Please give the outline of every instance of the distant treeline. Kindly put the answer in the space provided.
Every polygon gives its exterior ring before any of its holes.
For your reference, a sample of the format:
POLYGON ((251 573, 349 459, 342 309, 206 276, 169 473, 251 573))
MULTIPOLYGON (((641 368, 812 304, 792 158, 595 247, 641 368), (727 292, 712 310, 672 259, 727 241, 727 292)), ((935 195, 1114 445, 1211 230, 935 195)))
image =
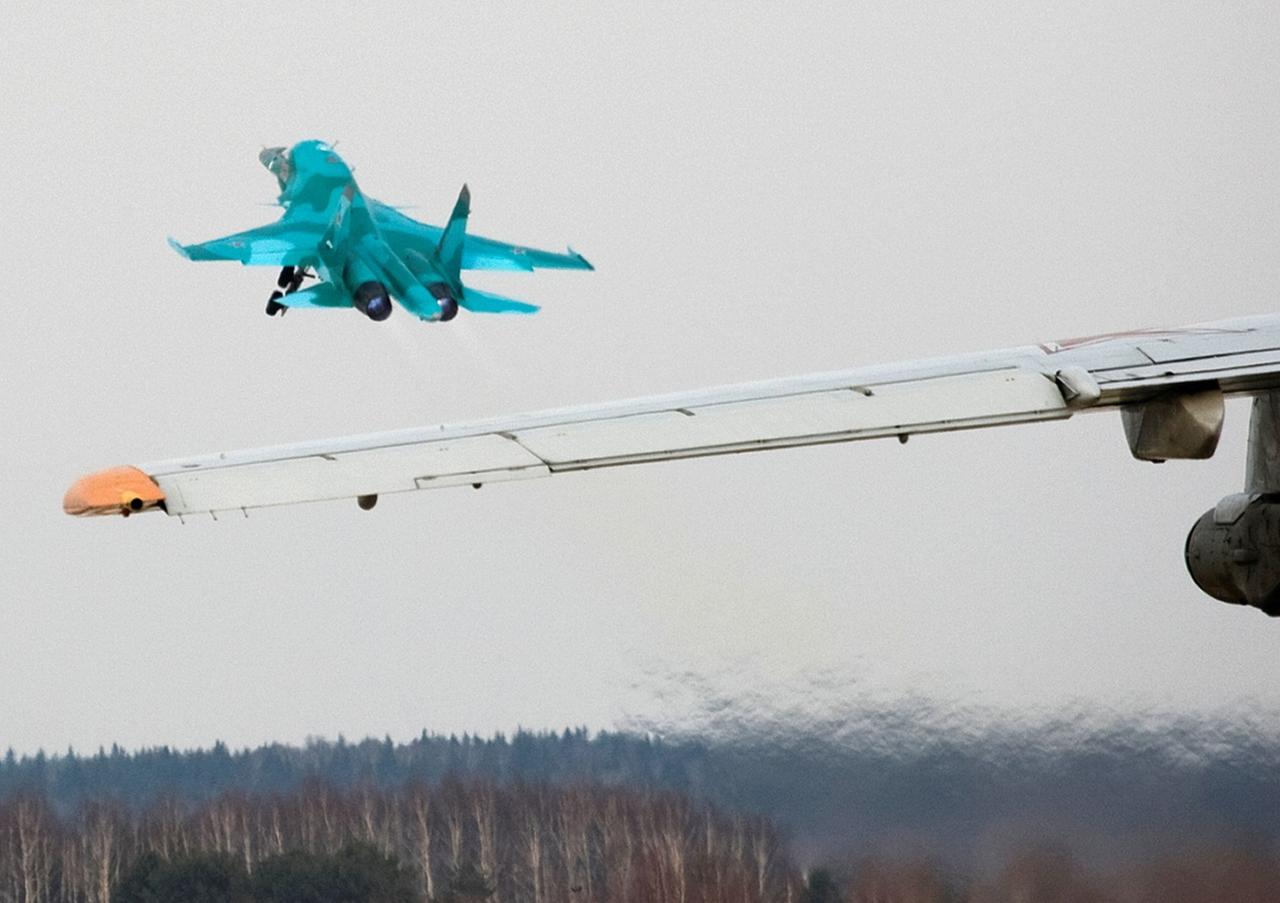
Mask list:
POLYGON ((553 783, 594 779, 603 783, 700 793, 707 752, 700 744, 669 744, 647 737, 576 729, 557 733, 517 732, 513 737, 441 736, 426 733, 404 744, 368 739, 358 742, 313 740, 300 747, 277 744, 233 751, 220 741, 209 749, 180 751, 161 746, 128 753, 116 746, 89 754, 75 753, 17 757, 10 749, 0 763, 0 800, 21 792, 39 792, 58 808, 70 808, 87 799, 113 798, 142 807, 164 795, 197 802, 231 790, 252 793, 290 793, 311 778, 345 789, 361 784, 394 788, 413 780, 434 784, 450 776, 553 783))
POLYGON ((581 784, 558 786, 448 780, 434 788, 415 781, 390 790, 365 784, 344 791, 314 779, 288 794, 228 792, 196 804, 161 796, 142 809, 107 800, 82 801, 74 812, 60 816, 41 796, 20 795, 0 804, 0 901, 7 903, 148 903, 274 900, 308 903, 372 901, 588 901, 730 901, 750 903, 801 899, 802 882, 770 822, 762 817, 724 813, 675 793, 638 791, 581 784))
POLYGON ((864 856, 898 848, 904 838, 948 864, 989 869, 1032 839, 1065 843, 1092 865, 1158 852, 1186 841, 1280 842, 1280 745, 1244 721, 1198 721, 1085 731, 1063 724, 1023 730, 915 731, 911 719, 885 712, 864 717, 860 734, 846 725, 839 744, 811 730, 789 732, 783 727, 722 743, 662 740, 650 735, 579 730, 486 737, 423 735, 409 742, 316 740, 299 747, 274 744, 235 752, 220 744, 206 750, 178 751, 163 747, 128 753, 119 749, 19 757, 10 752, 0 762, 0 801, 25 794, 45 799, 64 817, 85 803, 111 800, 138 811, 166 798, 193 805, 229 794, 292 794, 310 780, 341 790, 363 787, 395 789, 415 782, 434 787, 450 777, 509 786, 518 782, 559 786, 588 783, 645 792, 669 791, 728 810, 766 813, 785 830, 800 861, 819 862, 854 852, 864 856))
POLYGON ((314 780, 287 794, 228 793, 194 804, 162 797, 141 810, 110 801, 82 801, 74 812, 59 816, 45 799, 21 794, 0 804, 0 903, 561 903, 1022 903, 1272 903, 1280 898, 1280 866, 1274 850, 1206 844, 1097 871, 1062 849, 1028 846, 1001 863, 990 876, 965 875, 934 860, 906 855, 850 858, 800 875, 769 820, 695 804, 679 794, 580 784, 560 787, 448 779, 436 788, 413 782, 393 790, 365 785, 343 791, 314 780))

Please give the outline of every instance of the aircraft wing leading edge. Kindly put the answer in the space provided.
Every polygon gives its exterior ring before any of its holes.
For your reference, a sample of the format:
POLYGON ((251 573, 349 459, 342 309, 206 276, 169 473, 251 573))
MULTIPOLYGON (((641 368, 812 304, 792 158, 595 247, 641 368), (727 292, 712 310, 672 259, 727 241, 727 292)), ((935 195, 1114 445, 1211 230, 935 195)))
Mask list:
POLYGON ((168 240, 171 247, 187 259, 198 261, 237 261, 245 265, 294 266, 311 261, 323 233, 313 224, 286 219, 274 223, 200 243, 184 245, 172 238, 168 240))

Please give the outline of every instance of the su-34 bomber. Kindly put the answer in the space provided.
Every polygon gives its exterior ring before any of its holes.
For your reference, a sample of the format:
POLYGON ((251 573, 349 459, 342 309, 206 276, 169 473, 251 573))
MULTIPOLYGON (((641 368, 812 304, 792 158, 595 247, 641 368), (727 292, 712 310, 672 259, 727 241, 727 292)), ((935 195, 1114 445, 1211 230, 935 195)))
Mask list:
POLYGON ((463 286, 461 270, 593 269, 586 259, 574 252, 559 254, 466 235, 470 204, 469 188, 463 187, 447 224, 442 228, 415 221, 394 208, 362 194, 350 168, 326 142, 309 139, 291 147, 266 148, 259 154, 262 164, 278 179, 283 217, 275 223, 202 243, 185 245, 169 239, 174 249, 191 260, 232 260, 247 265, 280 267, 276 289, 267 301, 266 312, 273 316, 298 308, 353 308, 376 322, 391 316, 393 300, 422 321, 449 321, 462 309, 477 313, 534 313, 538 306, 463 286), (302 286, 309 277, 319 280, 308 288, 302 286))

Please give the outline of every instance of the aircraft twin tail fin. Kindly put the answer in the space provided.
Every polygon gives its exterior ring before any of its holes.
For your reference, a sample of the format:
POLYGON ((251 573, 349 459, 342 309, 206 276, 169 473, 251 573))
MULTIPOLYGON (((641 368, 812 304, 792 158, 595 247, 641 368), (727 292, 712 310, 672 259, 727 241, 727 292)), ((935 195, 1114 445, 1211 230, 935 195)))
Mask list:
POLYGON ((539 310, 539 306, 462 286, 461 272, 466 235, 466 226, 470 211, 470 189, 464 185, 440 238, 436 253, 438 266, 457 292, 457 305, 474 313, 505 313, 532 314, 539 310))
POLYGON ((442 233, 437 250, 437 256, 445 274, 456 287, 461 285, 461 269, 467 221, 470 211, 470 195, 468 187, 464 183, 448 222, 442 233))

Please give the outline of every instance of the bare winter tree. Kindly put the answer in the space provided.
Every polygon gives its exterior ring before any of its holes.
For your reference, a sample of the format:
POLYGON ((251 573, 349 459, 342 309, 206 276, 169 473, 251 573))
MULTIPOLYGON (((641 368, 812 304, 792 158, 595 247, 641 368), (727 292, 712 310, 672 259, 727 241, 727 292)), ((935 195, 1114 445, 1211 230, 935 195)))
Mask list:
POLYGON ((634 808, 618 795, 606 794, 602 802, 597 803, 604 897, 609 900, 624 900, 632 898, 631 891, 638 867, 637 858, 639 854, 634 808))
POLYGON ((340 848, 344 839, 342 828, 342 812, 345 802, 329 785, 319 781, 307 781, 297 801, 297 809, 300 817, 301 847, 304 851, 314 853, 334 853, 340 848))
POLYGON ((113 801, 92 801, 62 821, 40 797, 18 797, 0 805, 0 903, 108 903, 124 869, 145 852, 172 861, 189 854, 213 852, 237 857, 252 875, 264 858, 293 850, 332 855, 351 842, 367 843, 417 871, 422 900, 451 899, 449 886, 462 875, 493 889, 489 900, 546 903, 574 900, 608 903, 659 900, 675 903, 770 903, 789 899, 791 868, 770 825, 762 819, 726 816, 672 793, 655 793, 587 785, 564 787, 536 784, 502 787, 489 781, 448 781, 437 789, 415 782, 390 791, 366 784, 344 791, 313 780, 291 795, 222 794, 202 803, 163 798, 144 811, 132 813, 113 801))
MULTIPOLYGON (((481 782, 471 787, 471 813, 476 834, 479 863, 480 869, 497 883, 500 873, 497 855, 498 848, 497 791, 492 782, 481 782)), ((500 903, 501 898, 500 889, 495 891, 492 897, 493 903, 500 903)))
POLYGON ((0 900, 45 903, 53 899, 55 867, 58 856, 58 833, 56 821, 44 799, 31 794, 22 794, 0 810, 0 900))
POLYGON ((75 834, 78 850, 80 897, 87 903, 110 903, 113 888, 118 879, 124 863, 134 852, 128 848, 129 826, 122 807, 114 801, 94 801, 83 805, 75 834))
POLYGON ((139 832, 142 846, 167 860, 190 852, 191 843, 187 825, 187 814, 184 806, 173 795, 165 795, 158 799, 144 814, 139 832))
POLYGON ((416 867, 422 879, 422 888, 425 899, 431 901, 435 896, 433 845, 436 835, 433 819, 435 812, 431 793, 422 782, 413 782, 405 787, 402 793, 402 819, 405 825, 403 835, 406 840, 406 860, 416 867))
POLYGON ((274 795, 261 800, 255 808, 255 832, 258 838, 256 846, 263 858, 283 853, 286 847, 284 821, 285 815, 281 801, 274 795))
POLYGON ((393 854, 397 850, 400 831, 400 818, 393 801, 387 793, 376 788, 364 781, 354 790, 352 810, 356 820, 352 834, 356 838, 373 846, 385 855, 393 854))
POLYGON ((466 791, 458 781, 447 781, 442 788, 443 815, 446 841, 447 866, 450 872, 455 872, 461 867, 464 857, 464 835, 467 813, 466 791))
POLYGON ((574 785, 565 789, 560 796, 560 804, 552 820, 551 829, 560 857, 566 866, 569 892, 576 898, 593 903, 597 900, 594 876, 593 838, 596 832, 595 798, 588 789, 580 785, 574 785))
POLYGON ((517 843, 522 859, 520 872, 524 875, 523 887, 525 891, 521 896, 535 903, 545 903, 547 890, 544 871, 545 863, 545 843, 547 839, 547 828, 540 793, 525 786, 519 794, 519 804, 517 843))

